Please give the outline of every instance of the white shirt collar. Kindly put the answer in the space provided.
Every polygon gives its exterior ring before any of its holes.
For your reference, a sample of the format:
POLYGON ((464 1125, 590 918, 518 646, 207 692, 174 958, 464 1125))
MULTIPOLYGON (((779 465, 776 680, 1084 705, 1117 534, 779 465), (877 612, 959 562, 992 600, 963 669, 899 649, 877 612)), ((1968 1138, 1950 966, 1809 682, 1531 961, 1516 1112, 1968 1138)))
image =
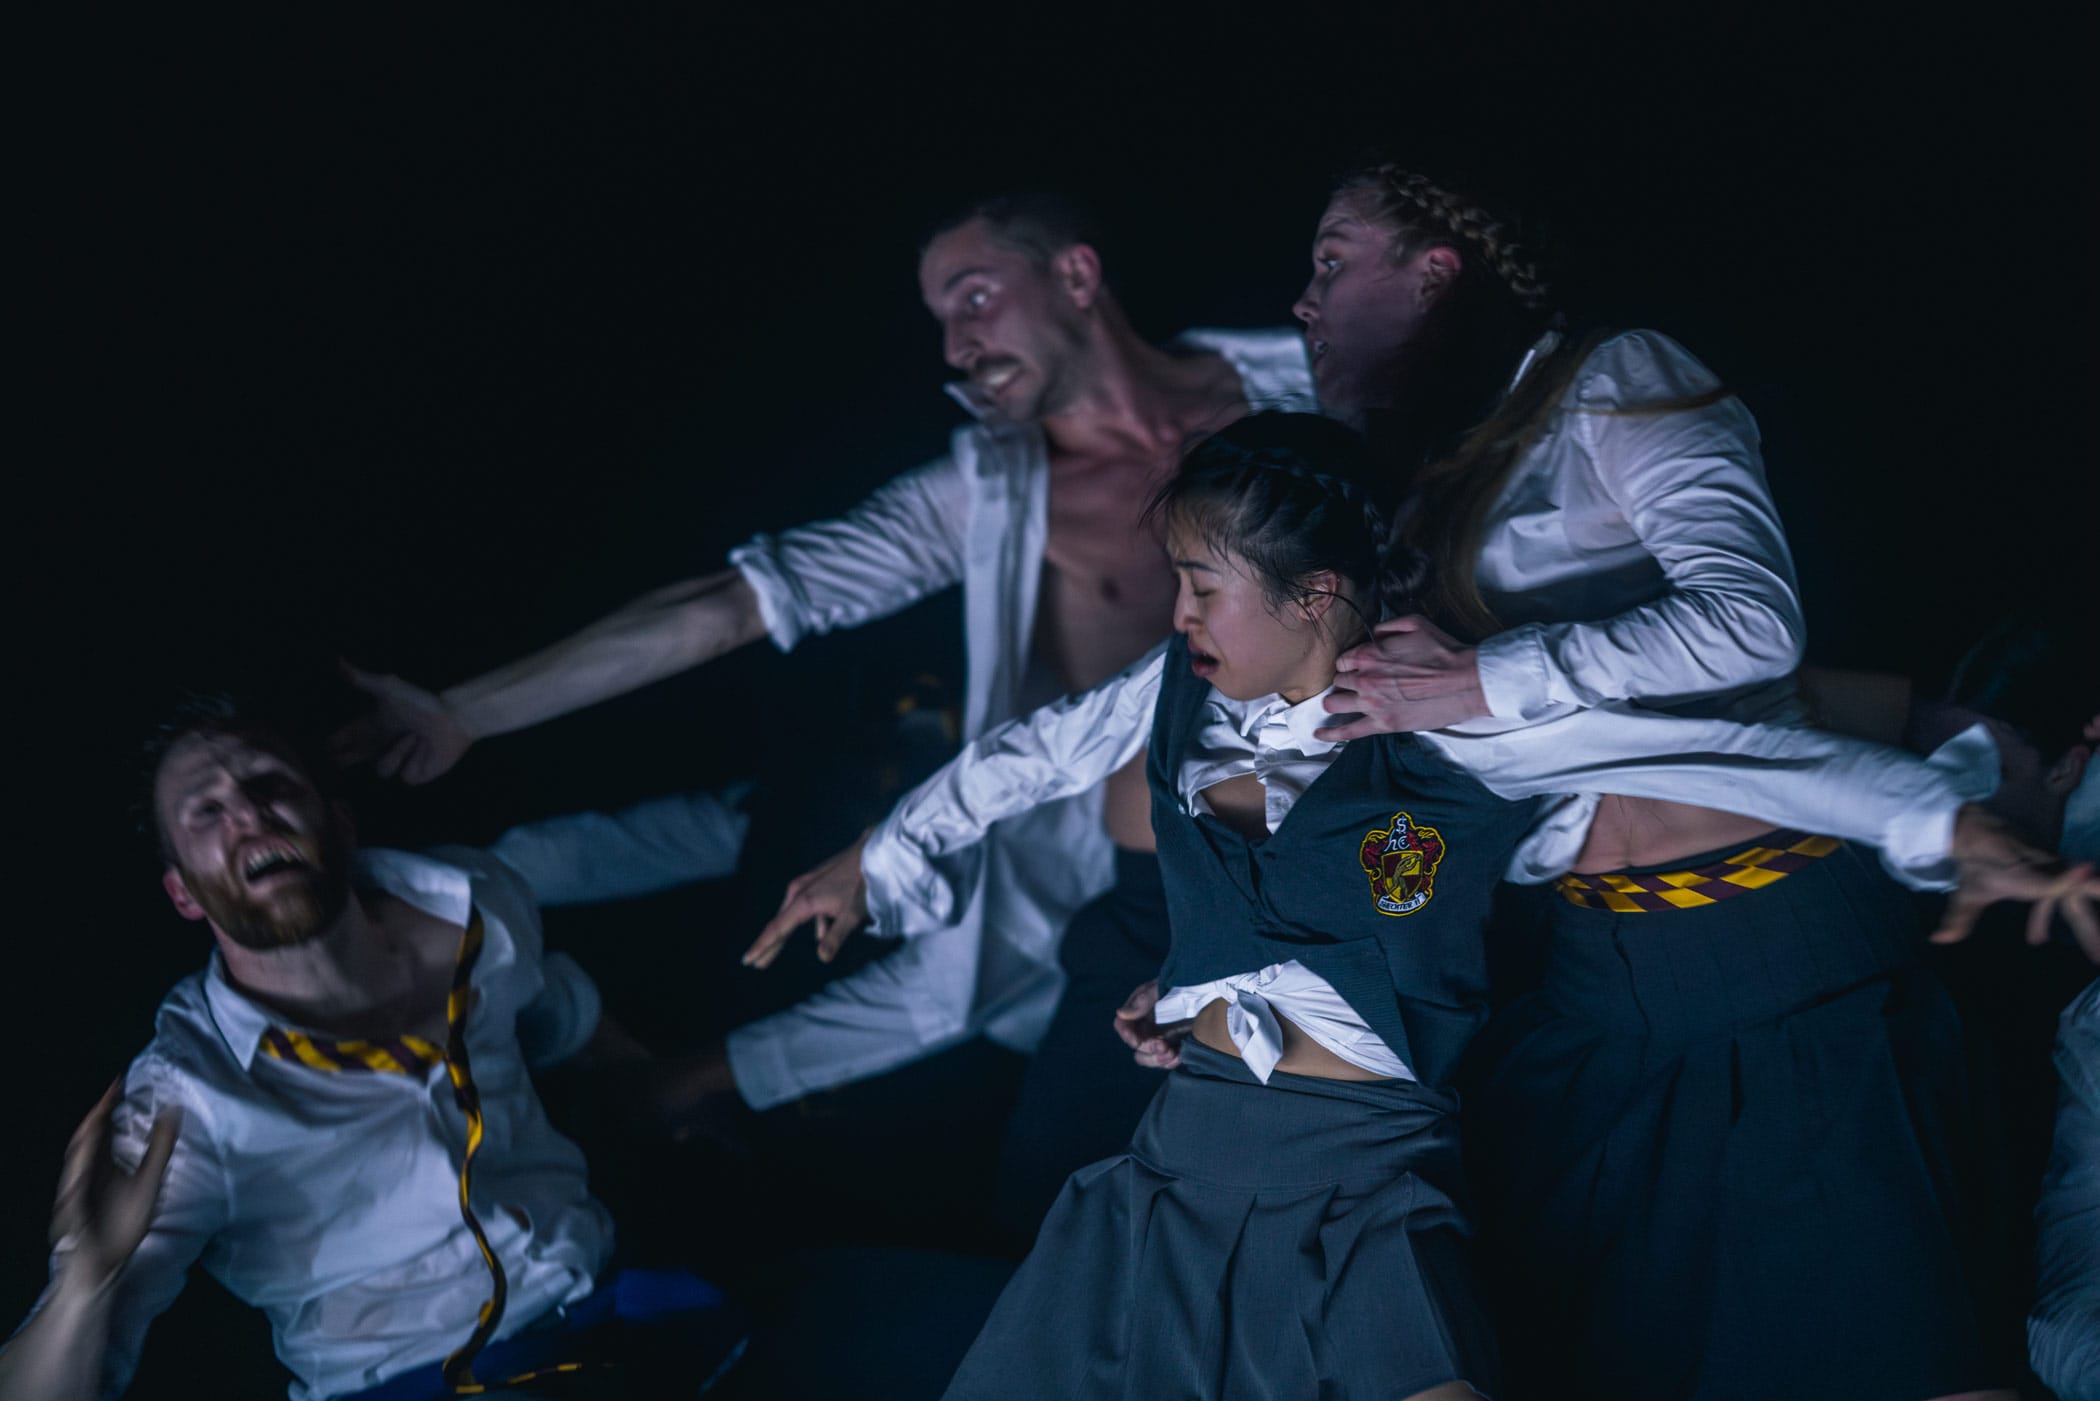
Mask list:
POLYGON ((1341 747, 1341 742, 1318 739, 1313 732, 1334 721, 1322 702, 1334 689, 1332 685, 1296 704, 1289 703, 1276 693, 1248 700, 1234 700, 1213 689, 1208 703, 1217 717, 1258 750, 1289 750, 1308 756, 1325 755, 1341 747))
MULTIPOLYGON (((472 909, 472 881, 469 872, 416 854, 384 849, 359 851, 353 863, 353 882, 359 886, 383 890, 430 914, 464 927, 472 909)), ((221 953, 213 949, 205 976, 205 993, 211 1015, 228 1048, 244 1070, 250 1067, 266 1030, 282 1021, 236 988, 226 974, 221 953)))

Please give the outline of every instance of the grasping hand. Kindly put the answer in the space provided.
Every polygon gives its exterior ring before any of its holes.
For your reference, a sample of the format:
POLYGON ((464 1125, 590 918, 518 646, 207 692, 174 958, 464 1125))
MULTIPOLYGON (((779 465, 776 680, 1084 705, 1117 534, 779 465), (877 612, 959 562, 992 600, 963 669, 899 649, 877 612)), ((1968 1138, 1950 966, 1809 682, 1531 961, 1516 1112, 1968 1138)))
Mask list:
POLYGON ((439 696, 397 676, 366 672, 342 660, 338 665, 347 681, 373 698, 373 709, 339 729, 329 740, 335 761, 346 766, 376 760, 376 770, 382 778, 399 778, 410 784, 421 784, 441 776, 457 763, 476 738, 457 719, 439 696))
POLYGON ((1162 1026, 1155 1021, 1153 1013, 1160 996, 1158 981, 1154 980, 1137 987, 1114 1014, 1114 1024, 1117 1035, 1132 1049, 1137 1064, 1151 1068, 1172 1069, 1180 1064, 1178 1045, 1189 1033, 1194 1021, 1184 1020, 1162 1026))
POLYGON ((1479 677, 1476 649, 1457 642, 1425 617, 1412 615, 1379 622, 1371 638, 1338 657, 1334 690, 1323 703, 1330 713, 1351 714, 1356 718, 1316 730, 1316 737, 1335 742, 1379 734, 1437 729, 1489 713, 1479 677))
POLYGON ((52 1240, 70 1236, 75 1244, 64 1268, 81 1272, 79 1278, 96 1288, 115 1277, 146 1236, 180 1127, 180 1112, 169 1110, 157 1117, 137 1170, 128 1174, 115 1163, 109 1151, 112 1116, 121 1090, 122 1080, 113 1083, 76 1130, 68 1144, 51 1221, 52 1240))
POLYGON ((847 848, 789 884, 778 913, 761 931, 741 959, 745 966, 763 968, 770 966, 791 934, 805 922, 815 921, 818 957, 826 963, 833 959, 849 935, 861 926, 867 918, 866 889, 861 869, 861 855, 872 827, 847 848))
POLYGON ((2100 880, 2090 862, 2068 866, 2058 858, 2029 844, 2001 819, 1974 805, 1964 805, 1957 818, 1951 852, 1959 871, 1959 886, 1950 898, 1939 928, 1931 936, 1935 943, 1952 943, 1967 938, 1982 911, 2000 899, 2032 902, 2025 930, 2029 944, 2046 943, 2053 918, 2061 914, 2089 959, 2100 964, 2100 880))

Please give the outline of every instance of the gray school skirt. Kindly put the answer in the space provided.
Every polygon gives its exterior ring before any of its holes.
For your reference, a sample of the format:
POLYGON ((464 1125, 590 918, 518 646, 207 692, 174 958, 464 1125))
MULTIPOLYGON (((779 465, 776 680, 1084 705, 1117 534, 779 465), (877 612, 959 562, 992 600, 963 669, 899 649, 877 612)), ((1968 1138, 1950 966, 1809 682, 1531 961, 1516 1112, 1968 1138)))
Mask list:
POLYGON ((1400 1081, 1348 1082, 1277 1073, 1263 1086, 1241 1061, 1190 1040, 1137 1128, 1128 1152, 1074 1172, 948 1389, 948 1401, 1078 1398, 1389 1401, 1456 1379, 1490 1390, 1494 1346, 1472 1277, 1466 1217, 1458 1205, 1459 1149, 1455 1094, 1400 1081))

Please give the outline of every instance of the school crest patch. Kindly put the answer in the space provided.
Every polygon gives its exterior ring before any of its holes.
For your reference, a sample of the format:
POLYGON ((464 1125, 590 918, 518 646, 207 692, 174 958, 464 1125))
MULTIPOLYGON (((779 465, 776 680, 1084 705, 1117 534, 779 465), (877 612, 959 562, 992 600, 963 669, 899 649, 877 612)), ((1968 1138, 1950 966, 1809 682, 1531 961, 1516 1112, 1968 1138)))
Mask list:
POLYGON ((1416 825, 1409 813, 1403 811, 1393 814, 1388 828, 1368 831, 1360 849, 1360 864, 1367 874, 1376 907, 1385 915, 1403 916, 1418 910, 1432 899, 1437 868, 1447 849, 1437 828, 1416 825))

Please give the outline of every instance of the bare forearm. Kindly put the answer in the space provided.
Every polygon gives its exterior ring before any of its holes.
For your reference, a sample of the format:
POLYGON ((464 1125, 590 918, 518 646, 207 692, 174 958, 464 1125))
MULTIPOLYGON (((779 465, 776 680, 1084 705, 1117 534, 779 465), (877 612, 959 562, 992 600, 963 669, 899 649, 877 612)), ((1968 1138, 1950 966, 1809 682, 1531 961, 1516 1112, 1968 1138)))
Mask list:
POLYGON ((100 1395, 104 1354, 109 1334, 111 1310, 110 1287, 95 1287, 63 1272, 41 1309, 0 1352, 0 1401, 92 1401, 100 1395))
POLYGON ((615 697, 694 667, 765 635, 756 596, 739 571, 730 570, 649 593, 555 645, 451 688, 442 695, 446 706, 475 739, 509 732, 615 697))

